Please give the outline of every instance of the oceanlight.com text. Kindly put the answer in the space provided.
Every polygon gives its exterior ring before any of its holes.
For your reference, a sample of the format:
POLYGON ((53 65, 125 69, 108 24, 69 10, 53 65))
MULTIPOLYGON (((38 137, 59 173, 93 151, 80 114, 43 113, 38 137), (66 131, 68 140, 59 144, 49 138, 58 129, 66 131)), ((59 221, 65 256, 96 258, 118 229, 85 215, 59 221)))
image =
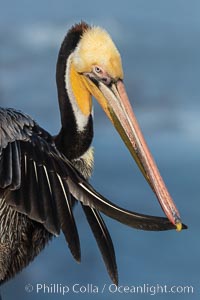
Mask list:
POLYGON ((76 283, 69 285, 70 284, 52 283, 37 283, 33 285, 29 283, 25 285, 25 290, 27 293, 46 294, 58 294, 64 296, 71 293, 74 294, 101 294, 105 293, 110 294, 137 294, 150 295, 152 296, 160 294, 194 294, 194 286, 190 285, 191 284, 185 285, 173 285, 157 284, 159 283, 154 284, 150 284, 146 283, 139 285, 121 285, 117 286, 114 284, 108 284, 96 285, 91 283, 83 284, 76 283))

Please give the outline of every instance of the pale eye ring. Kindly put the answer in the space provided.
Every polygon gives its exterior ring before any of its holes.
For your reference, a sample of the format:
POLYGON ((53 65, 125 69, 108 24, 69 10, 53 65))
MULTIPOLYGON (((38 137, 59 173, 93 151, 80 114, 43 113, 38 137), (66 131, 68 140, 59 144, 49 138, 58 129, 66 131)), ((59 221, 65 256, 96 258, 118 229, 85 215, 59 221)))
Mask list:
POLYGON ((102 73, 102 71, 100 67, 96 66, 94 68, 95 73, 100 74, 102 73))

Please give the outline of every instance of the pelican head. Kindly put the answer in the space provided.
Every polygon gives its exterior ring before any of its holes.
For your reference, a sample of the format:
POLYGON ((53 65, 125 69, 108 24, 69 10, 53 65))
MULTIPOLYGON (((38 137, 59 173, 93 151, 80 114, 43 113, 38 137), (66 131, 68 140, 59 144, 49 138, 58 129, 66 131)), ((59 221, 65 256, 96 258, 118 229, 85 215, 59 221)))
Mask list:
POLYGON ((82 73, 97 73, 97 77, 101 75, 104 80, 103 75, 106 75, 113 79, 123 79, 123 72, 120 54, 118 50, 110 37, 106 31, 99 27, 92 27, 91 29, 86 31, 83 35, 75 50, 74 55, 73 61, 77 72, 82 73), (104 71, 104 69, 106 73, 100 73, 104 71))
POLYGON ((84 23, 83 29, 79 39, 68 59, 66 77, 70 84, 70 88, 72 95, 76 100, 78 108, 85 117, 90 116, 92 109, 92 95, 97 100, 117 130, 124 142, 156 196, 164 212, 170 221, 176 226, 177 230, 181 230, 182 227, 179 213, 166 187, 153 158, 148 148, 131 106, 125 88, 123 81, 123 69, 120 54, 114 43, 109 35, 104 29, 97 27, 90 27, 84 23))

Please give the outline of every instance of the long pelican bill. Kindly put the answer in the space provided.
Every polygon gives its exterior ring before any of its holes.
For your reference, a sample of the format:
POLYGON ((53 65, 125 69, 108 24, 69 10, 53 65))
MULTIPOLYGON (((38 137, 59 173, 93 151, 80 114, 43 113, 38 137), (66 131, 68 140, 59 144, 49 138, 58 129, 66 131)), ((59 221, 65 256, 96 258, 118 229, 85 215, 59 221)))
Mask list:
POLYGON ((145 178, 154 192, 164 212, 172 224, 176 226, 177 231, 181 231, 182 227, 181 219, 178 211, 168 191, 147 145, 129 101, 122 79, 110 83, 109 85, 100 80, 92 80, 87 78, 87 87, 100 104, 120 135, 132 155, 145 178))

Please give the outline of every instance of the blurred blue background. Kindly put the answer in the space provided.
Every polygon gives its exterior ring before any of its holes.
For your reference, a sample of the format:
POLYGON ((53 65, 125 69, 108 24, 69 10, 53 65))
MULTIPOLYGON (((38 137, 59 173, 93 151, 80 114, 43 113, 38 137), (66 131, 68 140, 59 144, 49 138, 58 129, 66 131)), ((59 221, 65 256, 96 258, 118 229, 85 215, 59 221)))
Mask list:
MULTIPOLYGON (((104 217, 114 242, 117 257, 120 285, 179 285, 191 285, 194 289, 194 294, 158 294, 156 299, 200 299, 200 236, 199 232, 200 204, 200 178, 199 174, 200 152, 200 116, 199 86, 200 60, 200 1, 170 0, 166 1, 152 0, 109 1, 47 0, 32 0, 4 1, 0 0, 0 105, 20 109, 32 115, 40 125, 53 134, 58 132, 60 125, 55 78, 55 69, 58 51, 63 37, 72 24, 84 20, 92 24, 103 26, 108 30, 121 52, 125 76, 125 84, 134 109, 147 141, 170 191, 181 213, 183 221, 189 225, 189 229, 180 233, 173 231, 157 233, 137 231, 104 217)), ((100 287, 111 284, 90 229, 78 205, 75 212, 82 248, 82 264, 77 264, 71 257, 63 235, 53 240, 39 256, 21 273, 2 287, 2 295, 4 300, 16 299, 63 299, 62 294, 26 293, 25 284, 47 283, 62 283, 71 286, 75 283, 85 285, 91 283, 100 287)), ((132 160, 127 150, 97 104, 95 102, 95 170, 91 181, 95 188, 112 201, 132 210, 144 213, 163 216, 163 214, 153 194, 132 160)), ((65 296, 71 299, 101 299, 105 297, 112 299, 151 299, 151 294, 130 294, 110 293, 106 290, 104 294, 84 293, 71 293, 65 296)))

